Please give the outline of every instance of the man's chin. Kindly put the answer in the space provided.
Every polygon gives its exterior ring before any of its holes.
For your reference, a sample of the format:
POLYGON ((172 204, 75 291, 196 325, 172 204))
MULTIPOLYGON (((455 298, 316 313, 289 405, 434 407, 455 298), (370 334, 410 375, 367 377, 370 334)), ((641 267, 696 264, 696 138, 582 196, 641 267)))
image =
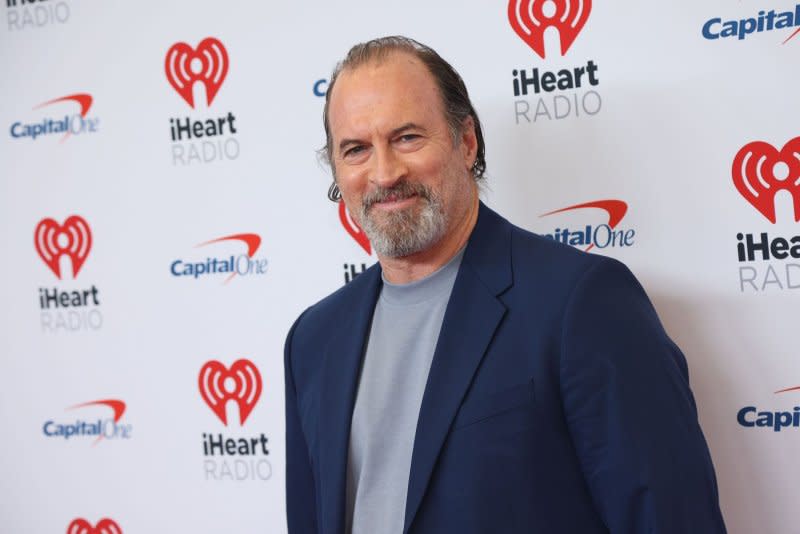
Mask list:
POLYGON ((382 232, 389 232, 398 225, 417 225, 422 208, 412 204, 406 207, 386 207, 374 205, 369 208, 365 215, 366 221, 372 226, 382 232))

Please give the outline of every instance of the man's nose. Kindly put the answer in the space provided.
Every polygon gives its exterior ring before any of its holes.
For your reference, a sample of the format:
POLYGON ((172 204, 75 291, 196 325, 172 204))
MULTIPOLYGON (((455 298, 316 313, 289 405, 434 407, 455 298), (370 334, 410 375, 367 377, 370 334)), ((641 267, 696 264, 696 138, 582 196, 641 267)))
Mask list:
POLYGON ((370 179, 374 184, 383 187, 390 187, 405 177, 408 171, 406 165, 401 157, 393 151, 391 146, 377 148, 374 153, 374 167, 370 179))

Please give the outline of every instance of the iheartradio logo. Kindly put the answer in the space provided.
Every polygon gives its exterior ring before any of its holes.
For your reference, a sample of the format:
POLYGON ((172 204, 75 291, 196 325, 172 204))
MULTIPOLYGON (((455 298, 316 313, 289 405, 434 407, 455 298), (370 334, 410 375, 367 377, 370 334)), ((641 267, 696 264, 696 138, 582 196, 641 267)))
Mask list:
MULTIPOLYGON (((339 218, 342 225, 347 232, 364 251, 370 256, 372 252, 371 245, 365 232, 355 220, 351 216, 344 202, 340 200, 338 210, 339 218)), ((367 270, 367 264, 363 262, 359 265, 351 263, 344 263, 344 284, 349 283, 362 273, 367 270)))
POLYGON ((227 368, 221 362, 214 360, 208 361, 201 369, 198 380, 200 393, 203 399, 224 425, 228 426, 226 408, 228 401, 234 401, 238 406, 240 418, 240 424, 243 425, 255 406, 261 394, 262 388, 261 376, 257 368, 250 360, 240 359, 227 368))
POLYGON ((57 277, 61 280, 60 258, 65 255, 71 258, 73 274, 73 278, 77 277, 91 249, 92 237, 89 225, 81 216, 73 215, 66 219, 63 225, 59 225, 55 220, 48 218, 41 220, 34 231, 34 239, 36 250, 44 262, 57 277))
POLYGON ((341 223, 347 232, 359 245, 368 255, 371 255, 371 246, 368 238, 364 231, 355 221, 351 216, 344 202, 340 201, 338 210, 341 223))
POLYGON ((775 197, 779 191, 789 191, 793 200, 795 222, 800 222, 800 137, 796 137, 786 143, 780 151, 768 143, 761 141, 755 141, 747 144, 737 153, 732 166, 732 175, 734 184, 739 193, 771 223, 776 224, 775 197))
POLYGON ((544 35, 547 28, 554 27, 558 30, 561 44, 561 55, 564 56, 575 40, 587 21, 592 7, 592 0, 510 0, 508 6, 508 16, 511 26, 517 34, 536 54, 545 60, 545 42, 544 35))
POLYGON ((67 534, 122 534, 123 532, 119 525, 113 520, 108 518, 104 518, 99 521, 96 526, 92 526, 88 521, 82 518, 78 518, 71 522, 67 529, 67 534))
POLYGON ((183 42, 176 43, 168 50, 165 60, 165 70, 168 81, 176 91, 191 107, 195 108, 193 89, 195 82, 199 82, 204 85, 207 98, 207 106, 211 105, 227 75, 229 63, 226 49, 218 39, 211 37, 203 39, 195 49, 183 42))

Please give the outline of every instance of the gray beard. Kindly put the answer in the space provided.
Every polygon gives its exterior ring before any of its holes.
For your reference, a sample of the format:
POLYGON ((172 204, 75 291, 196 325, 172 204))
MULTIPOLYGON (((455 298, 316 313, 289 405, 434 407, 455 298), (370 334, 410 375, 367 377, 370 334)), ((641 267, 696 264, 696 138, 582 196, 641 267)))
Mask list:
POLYGON ((446 229, 446 220, 440 198, 435 195, 425 186, 402 182, 391 188, 380 189, 365 197, 360 208, 360 219, 361 225, 377 254, 387 257, 405 257, 424 250, 442 238, 446 229), (418 195, 422 205, 420 209, 412 208, 387 213, 377 221, 370 209, 373 204, 386 198, 391 194, 404 198, 414 194, 418 195))

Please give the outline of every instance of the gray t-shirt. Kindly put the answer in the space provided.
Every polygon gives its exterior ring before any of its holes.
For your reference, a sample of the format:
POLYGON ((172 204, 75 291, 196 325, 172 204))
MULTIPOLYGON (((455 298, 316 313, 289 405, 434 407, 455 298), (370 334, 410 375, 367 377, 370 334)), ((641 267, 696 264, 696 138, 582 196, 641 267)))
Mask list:
POLYGON ((385 280, 374 312, 352 417, 347 470, 347 534, 400 534, 403 528, 408 484, 416 426, 427 379, 446 308, 463 255, 463 249, 440 269, 423 279, 404 285, 392 284, 385 280))

